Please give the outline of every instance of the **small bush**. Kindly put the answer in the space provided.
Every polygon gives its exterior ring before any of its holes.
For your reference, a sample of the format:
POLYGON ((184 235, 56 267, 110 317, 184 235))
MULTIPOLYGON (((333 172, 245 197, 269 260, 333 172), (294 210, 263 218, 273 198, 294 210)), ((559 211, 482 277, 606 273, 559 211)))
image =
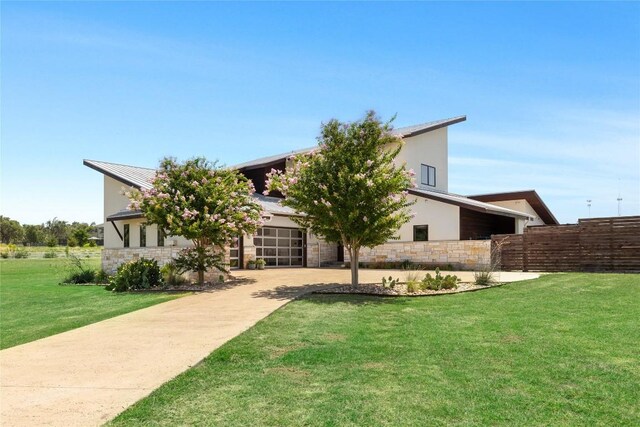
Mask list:
POLYGON ((14 257, 17 259, 24 259, 28 258, 29 254, 29 252, 28 250, 24 248, 19 248, 21 249, 16 249, 14 253, 14 257))
POLYGON ((96 271, 88 269, 88 270, 73 271, 67 275, 63 282, 69 284, 79 284, 96 283, 96 271))
POLYGON ((178 287, 188 282, 181 273, 180 274, 175 263, 170 261, 161 268, 161 273, 165 283, 170 286, 174 287, 178 287))
POLYGON ((416 293, 419 289, 420 291, 420 281, 411 279, 406 281, 407 291, 409 293, 416 293))
POLYGON ((4 259, 8 259, 9 257, 9 252, 7 251, 4 251, 0 252, 0 257, 4 259))
POLYGON ((50 250, 49 250, 44 253, 43 258, 57 258, 57 254, 56 251, 50 250))
POLYGON ((133 261, 120 265, 115 275, 110 278, 109 284, 105 289, 117 292, 122 292, 134 290, 142 290, 156 288, 163 284, 160 269, 156 260, 143 258, 133 261))
POLYGON ((102 284, 108 284, 110 276, 104 270, 100 269, 95 274, 95 283, 102 284))
POLYGON ((493 272, 489 270, 483 270, 485 271, 474 272, 475 285, 480 286, 490 286, 496 283, 496 281, 493 276, 493 272))
POLYGON ((458 284, 460 280, 456 275, 450 275, 442 276, 439 269, 437 267, 435 271, 435 276, 431 276, 428 272, 421 282, 421 289, 426 290, 432 290, 453 289, 457 288, 458 284))
POLYGON ((405 280, 406 282, 413 281, 419 282, 420 280, 420 274, 418 271, 414 270, 410 271, 405 275, 405 280))
POLYGON ((408 270, 412 268, 413 267, 413 263, 411 260, 407 259, 406 259, 402 261, 400 265, 401 269, 406 270, 408 270))

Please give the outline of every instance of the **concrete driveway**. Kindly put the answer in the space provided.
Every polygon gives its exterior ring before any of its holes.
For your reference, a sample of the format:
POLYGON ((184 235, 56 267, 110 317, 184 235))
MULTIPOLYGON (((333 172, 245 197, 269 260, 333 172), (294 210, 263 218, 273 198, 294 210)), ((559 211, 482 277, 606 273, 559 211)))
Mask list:
MULTIPOLYGON (((161 385, 200 361, 217 348, 294 298, 315 288, 332 283, 350 283, 350 271, 337 269, 269 269, 262 271, 244 271, 234 274, 245 279, 242 284, 223 286, 218 290, 191 295, 29 343, 0 351, 0 424, 4 426, 84 426, 101 425, 161 385)), ((360 270, 361 282, 376 282, 383 276, 403 277, 404 272, 385 270, 360 270)), ((538 277, 534 273, 502 273, 501 281, 523 280, 538 277)), ((457 273, 467 280, 471 273, 457 273)))

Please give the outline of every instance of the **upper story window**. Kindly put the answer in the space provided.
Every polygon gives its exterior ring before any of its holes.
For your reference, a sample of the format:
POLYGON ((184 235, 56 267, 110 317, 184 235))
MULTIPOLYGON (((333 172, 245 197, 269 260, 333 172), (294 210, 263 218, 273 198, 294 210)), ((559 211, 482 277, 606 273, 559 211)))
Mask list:
POLYGON ((140 227, 140 247, 146 247, 146 224, 141 224, 140 227))
POLYGON ((415 225, 413 228, 413 240, 416 241, 427 241, 429 240, 428 235, 428 225, 415 225))
POLYGON ((433 187, 437 186, 436 185, 436 168, 428 165, 422 164, 421 167, 421 184, 433 187))
POLYGON ((124 247, 127 248, 130 246, 130 225, 128 224, 124 224, 123 239, 124 247))

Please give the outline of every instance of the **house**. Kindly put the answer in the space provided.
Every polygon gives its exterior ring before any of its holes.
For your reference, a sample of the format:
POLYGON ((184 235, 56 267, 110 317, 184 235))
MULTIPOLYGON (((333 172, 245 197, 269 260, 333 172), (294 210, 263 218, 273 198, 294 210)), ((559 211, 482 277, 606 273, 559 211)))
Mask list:
MULTIPOLYGON (((395 160, 418 172, 418 187, 409 190, 409 197, 417 203, 412 207, 417 216, 400 228, 397 239, 371 249, 364 249, 361 254, 361 262, 378 262, 410 260, 423 263, 446 264, 470 268, 489 261, 489 239, 492 234, 520 234, 528 224, 556 224, 556 220, 535 191, 487 194, 468 197, 448 192, 448 127, 466 121, 466 115, 393 130, 406 142, 395 160)), ((233 268, 243 268, 248 260, 262 258, 271 267, 316 267, 344 260, 344 248, 337 244, 325 242, 302 229, 291 219, 297 213, 280 203, 281 198, 264 196, 266 176, 271 169, 284 170, 291 155, 312 151, 314 147, 258 159, 233 166, 240 172, 253 181, 256 189, 254 196, 268 214, 265 225, 253 236, 244 236, 227 253, 228 261, 233 268)), ((166 236, 154 225, 147 225, 141 212, 127 210, 128 201, 123 194, 123 188, 148 188, 156 170, 93 160, 84 160, 85 165, 104 174, 104 235, 103 268, 111 272, 122 262, 139 256, 154 257, 164 264, 190 242, 179 236, 166 236)))

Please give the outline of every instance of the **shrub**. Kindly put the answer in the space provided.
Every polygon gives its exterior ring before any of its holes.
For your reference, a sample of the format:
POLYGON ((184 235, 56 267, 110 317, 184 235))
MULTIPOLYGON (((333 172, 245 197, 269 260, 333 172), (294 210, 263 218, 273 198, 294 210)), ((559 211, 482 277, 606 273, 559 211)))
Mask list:
POLYGON ((57 258, 57 253, 53 250, 49 250, 44 253, 43 258, 57 258))
POLYGON ((7 251, 4 251, 0 252, 0 257, 4 259, 8 259, 9 257, 9 252, 7 251))
POLYGON ((420 281, 412 279, 406 281, 407 291, 409 293, 414 293, 420 290, 420 281))
POLYGON ((457 288, 457 285, 460 280, 457 276, 447 274, 446 276, 442 276, 439 269, 437 267, 435 271, 435 276, 431 276, 428 272, 421 282, 421 287, 424 291, 425 289, 432 290, 453 289, 457 288))
POLYGON ((162 279, 160 269, 156 260, 143 258, 120 265, 115 275, 110 278, 109 285, 104 289, 120 292, 135 290, 141 290, 155 288, 162 285, 162 279))
POLYGON ((170 286, 175 287, 181 286, 189 281, 179 272, 177 267, 174 262, 170 262, 161 267, 161 273, 165 283, 170 286))
POLYGON ((56 247, 58 244, 58 240, 54 237, 48 237, 46 241, 46 245, 49 247, 56 247))
POLYGON ((108 284, 109 282, 109 275, 104 270, 100 269, 95 274, 95 283, 104 284, 108 284))
POLYGON ((17 259, 23 259, 28 258, 29 254, 28 250, 24 248, 22 248, 15 250, 14 255, 14 257, 17 259))
POLYGON ((80 284, 95 283, 96 271, 91 269, 87 270, 83 270, 70 272, 63 281, 63 283, 72 284, 80 284))
POLYGON ((402 261, 400 265, 401 269, 406 270, 412 269, 413 265, 412 261, 406 259, 402 261))
POLYGON ((474 273, 475 285, 480 286, 490 286, 496 283, 496 281, 493 276, 493 272, 489 270, 479 271, 474 273))

